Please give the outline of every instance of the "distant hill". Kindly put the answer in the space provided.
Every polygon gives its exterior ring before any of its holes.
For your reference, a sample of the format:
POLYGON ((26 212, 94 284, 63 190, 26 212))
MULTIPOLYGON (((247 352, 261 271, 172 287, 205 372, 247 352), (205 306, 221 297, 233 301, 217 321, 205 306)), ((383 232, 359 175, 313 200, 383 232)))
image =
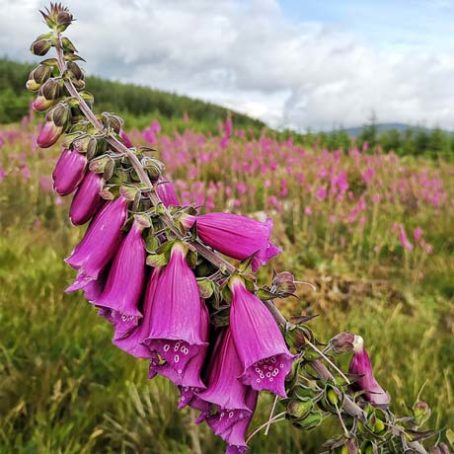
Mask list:
MULTIPOLYGON (((402 133, 410 129, 413 130, 421 130, 429 132, 433 129, 429 128, 401 123, 395 122, 397 123, 377 123, 375 126, 378 134, 392 130, 395 130, 402 133)), ((368 125, 362 125, 364 126, 360 126, 344 129, 351 137, 358 137, 368 125)))
MULTIPOLYGON (((136 126, 143 126, 149 123, 151 117, 178 122, 183 122, 183 117, 187 114, 192 128, 196 122, 205 132, 217 130, 219 122, 225 120, 228 114, 232 114, 235 125, 240 128, 259 130, 266 126, 263 122, 245 115, 208 102, 180 95, 146 87, 121 83, 90 76, 86 78, 87 88, 95 97, 95 107, 97 112, 108 111, 115 112, 128 117, 136 126)), ((7 59, 0 59, 0 124, 18 121, 27 113, 29 103, 33 96, 25 91, 25 83, 33 65, 15 62, 7 59)))

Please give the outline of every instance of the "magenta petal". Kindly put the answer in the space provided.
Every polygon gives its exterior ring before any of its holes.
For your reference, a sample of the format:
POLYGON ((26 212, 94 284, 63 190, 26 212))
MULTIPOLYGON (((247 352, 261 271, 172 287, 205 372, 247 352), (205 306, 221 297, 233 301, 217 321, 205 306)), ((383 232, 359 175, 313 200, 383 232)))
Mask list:
POLYGON ((83 179, 87 162, 86 157, 80 153, 66 149, 64 149, 61 154, 57 162, 54 170, 52 174, 53 185, 54 189, 59 195, 64 196, 72 193, 83 179))
POLYGON ((100 175, 89 171, 85 176, 72 201, 69 214, 72 224, 77 225, 82 225, 89 221, 96 213, 102 201, 100 194, 103 186, 103 180, 100 175))
POLYGON ((225 410, 248 410, 245 398, 247 387, 237 379, 242 373, 243 367, 237 352, 232 334, 232 330, 229 326, 221 334, 218 338, 215 346, 209 366, 210 371, 208 381, 208 386, 207 390, 197 394, 199 398, 208 402, 216 405, 225 410))
POLYGON ((112 264, 105 287, 101 295, 96 299, 95 304, 98 306, 111 309, 111 317, 116 326, 116 336, 124 337, 130 330, 136 326, 138 321, 142 316, 137 306, 140 298, 145 277, 145 260, 146 256, 145 243, 142 237, 142 233, 143 227, 141 223, 135 221, 127 235, 123 240, 120 246, 112 264))
POLYGON ((115 336, 112 343, 127 353, 138 358, 142 358, 151 359, 155 356, 144 343, 150 331, 151 316, 153 300, 161 271, 161 268, 155 268, 149 280, 144 297, 144 303, 142 309, 143 317, 139 320, 139 324, 134 328, 128 336, 120 338, 115 336))
POLYGON ((272 226, 271 219, 265 222, 261 222, 247 217, 229 213, 210 213, 196 217, 196 223, 197 233, 203 242, 224 254, 235 259, 243 260, 255 254, 257 254, 253 263, 253 268, 256 269, 278 253, 280 249, 273 245, 270 241, 272 226))
POLYGON ((355 336, 353 343, 353 356, 349 368, 349 373, 355 375, 359 376, 358 380, 353 383, 352 388, 363 392, 363 396, 371 403, 374 405, 380 405, 387 406, 390 402, 390 398, 386 391, 382 388, 374 377, 372 365, 368 353, 364 347, 364 343, 361 336, 355 336))
POLYGON ((241 278, 235 278, 230 282, 233 295, 230 314, 230 324, 235 343, 243 368, 241 379, 244 384, 249 385, 256 390, 268 390, 282 397, 286 397, 285 384, 285 379, 291 368, 294 357, 289 351, 279 328, 271 314, 262 302, 254 295, 247 290, 241 278))
POLYGON ((128 201, 121 196, 115 200, 107 203, 93 220, 87 230, 83 239, 76 247, 70 256, 65 261, 71 266, 78 271, 78 279, 85 281, 97 279, 98 275, 111 259, 114 255, 122 239, 122 234, 121 229, 126 219, 128 201))
POLYGON ((184 390, 181 396, 187 396, 195 390, 200 391, 206 388, 201 378, 201 371, 204 363, 208 348, 209 330, 209 314, 203 301, 201 303, 201 326, 202 340, 207 343, 200 348, 197 354, 188 360, 186 366, 179 374, 179 370, 172 367, 166 362, 160 362, 156 356, 151 360, 149 374, 149 378, 153 377, 157 374, 163 375, 184 390))
POLYGON ((156 351, 168 364, 176 370, 178 374, 182 374, 190 359, 198 354, 208 345, 202 332, 202 320, 201 311, 203 310, 196 279, 185 258, 186 252, 182 243, 176 243, 173 247, 168 265, 162 270, 153 300, 151 315, 150 331, 145 343, 152 351, 156 351))
POLYGON ((245 436, 255 411, 257 401, 258 393, 250 388, 249 387, 246 396, 246 400, 248 411, 225 412, 221 412, 208 418, 207 421, 214 433, 228 443, 227 453, 244 453, 247 449, 247 445, 245 440, 245 436))
POLYGON ((59 138, 63 131, 63 128, 57 126, 51 121, 46 121, 46 122, 40 131, 37 139, 37 143, 39 147, 43 148, 47 148, 53 145, 59 138))
POLYGON ((156 187, 156 191, 159 197, 163 203, 166 207, 171 206, 179 206, 180 203, 176 194, 175 188, 172 182, 162 177, 158 181, 156 187))

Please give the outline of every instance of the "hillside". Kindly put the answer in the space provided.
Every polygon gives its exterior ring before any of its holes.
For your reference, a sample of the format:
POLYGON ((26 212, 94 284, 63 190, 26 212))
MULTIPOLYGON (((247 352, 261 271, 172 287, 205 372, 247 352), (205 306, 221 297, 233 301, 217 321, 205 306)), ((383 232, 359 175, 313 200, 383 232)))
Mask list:
MULTIPOLYGON (((192 127, 195 123, 205 131, 216 131, 219 121, 223 121, 230 112, 236 125, 241 128, 258 130, 264 127, 265 123, 240 113, 234 112, 217 105, 188 97, 151 88, 117 82, 90 76, 87 79, 87 90, 94 94, 97 111, 113 111, 125 116, 139 127, 150 122, 150 116, 180 122, 187 113, 192 127)), ((27 113, 29 102, 32 97, 25 89, 25 83, 29 73, 33 66, 25 63, 19 63, 5 59, 0 59, 0 124, 15 122, 20 120, 27 113)))

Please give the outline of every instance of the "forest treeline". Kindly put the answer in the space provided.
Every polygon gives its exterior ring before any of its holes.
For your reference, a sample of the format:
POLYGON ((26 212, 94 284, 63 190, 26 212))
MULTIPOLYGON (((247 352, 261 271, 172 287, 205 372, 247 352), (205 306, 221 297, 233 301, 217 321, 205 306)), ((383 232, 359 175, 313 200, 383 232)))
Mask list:
MULTIPOLYGON (((214 104, 180 95, 146 87, 112 81, 90 76, 87 80, 87 88, 95 97, 96 111, 110 111, 118 113, 126 119, 128 127, 142 128, 150 124, 152 118, 159 119, 165 131, 182 130, 189 127, 196 131, 206 133, 215 133, 228 115, 232 115, 235 128, 248 130, 253 135, 258 135, 267 126, 261 121, 214 104)), ((392 129, 380 131, 375 122, 371 120, 360 132, 357 137, 353 137, 344 129, 338 129, 328 132, 309 132, 302 134, 290 130, 269 132, 283 139, 291 137, 294 141, 307 146, 317 146, 331 150, 342 149, 346 151, 353 146, 372 149, 379 146, 386 152, 393 151, 400 155, 425 155, 433 157, 454 157, 454 134, 439 128, 430 129, 419 127, 408 128, 404 130, 392 129)), ((0 124, 18 122, 28 111, 32 95, 25 90, 25 82, 29 73, 33 66, 26 63, 20 63, 5 59, 0 59, 0 124)))

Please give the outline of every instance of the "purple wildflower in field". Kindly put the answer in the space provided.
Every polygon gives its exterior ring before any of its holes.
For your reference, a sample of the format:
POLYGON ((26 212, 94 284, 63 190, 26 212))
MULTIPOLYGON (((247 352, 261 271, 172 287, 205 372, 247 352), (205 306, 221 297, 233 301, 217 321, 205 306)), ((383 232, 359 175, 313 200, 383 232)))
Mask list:
POLYGON ((355 335, 353 342, 353 355, 349 367, 349 373, 359 377, 352 386, 355 389, 362 392, 365 399, 374 405, 384 406, 390 404, 390 397, 378 383, 373 374, 372 364, 368 354, 364 346, 364 342, 362 336, 355 335))
POLYGON ((87 160, 85 156, 75 151, 71 151, 67 149, 63 149, 52 174, 53 187, 56 192, 62 196, 68 195, 74 191, 82 180, 84 176, 87 160))
POLYGON ((121 229, 126 220, 128 205, 128 200, 121 196, 115 200, 107 203, 92 221, 84 237, 65 261, 72 267, 78 271, 77 278, 67 290, 67 293, 81 289, 91 281, 97 278, 102 270, 109 262, 115 254, 122 238, 122 234, 121 229))
MULTIPOLYGON (((190 359, 196 356, 207 344, 207 336, 202 321, 202 305, 198 287, 195 276, 186 261, 186 246, 182 243, 178 242, 173 245, 169 262, 163 269, 160 274, 153 300, 151 311, 150 329, 145 344, 180 375, 184 373, 190 359)), ((157 360, 156 358, 152 358, 152 362, 157 360)))
POLYGON ((102 201, 100 194, 104 183, 101 175, 88 171, 85 176, 75 194, 70 207, 69 217, 73 225, 82 225, 89 221, 96 213, 102 201))
POLYGON ((183 224, 188 228, 195 225, 197 233, 203 242, 220 252, 230 257, 240 260, 246 259, 254 255, 252 262, 252 268, 254 272, 262 265, 266 264, 270 259, 281 252, 280 248, 271 243, 270 238, 272 230, 272 222, 269 218, 266 222, 261 222, 248 217, 238 215, 229 213, 207 213, 209 214, 195 216, 187 215, 183 218, 183 224))
POLYGON ((244 281, 239 277, 234 277, 230 283, 232 294, 232 301, 230 315, 230 324, 235 343, 243 368, 240 378, 242 382, 257 390, 268 390, 282 397, 286 397, 285 384, 285 379, 291 368, 293 360, 293 356, 289 351, 282 334, 271 314, 262 302, 253 294, 247 290, 244 281))
POLYGON ((145 261, 146 257, 145 242, 142 237, 142 231, 146 226, 140 218, 135 220, 131 228, 126 236, 123 240, 112 264, 105 287, 102 293, 94 302, 99 307, 110 309, 110 317, 116 327, 116 337, 125 337, 137 324, 142 315, 138 308, 139 300, 141 296, 145 275, 145 261))

